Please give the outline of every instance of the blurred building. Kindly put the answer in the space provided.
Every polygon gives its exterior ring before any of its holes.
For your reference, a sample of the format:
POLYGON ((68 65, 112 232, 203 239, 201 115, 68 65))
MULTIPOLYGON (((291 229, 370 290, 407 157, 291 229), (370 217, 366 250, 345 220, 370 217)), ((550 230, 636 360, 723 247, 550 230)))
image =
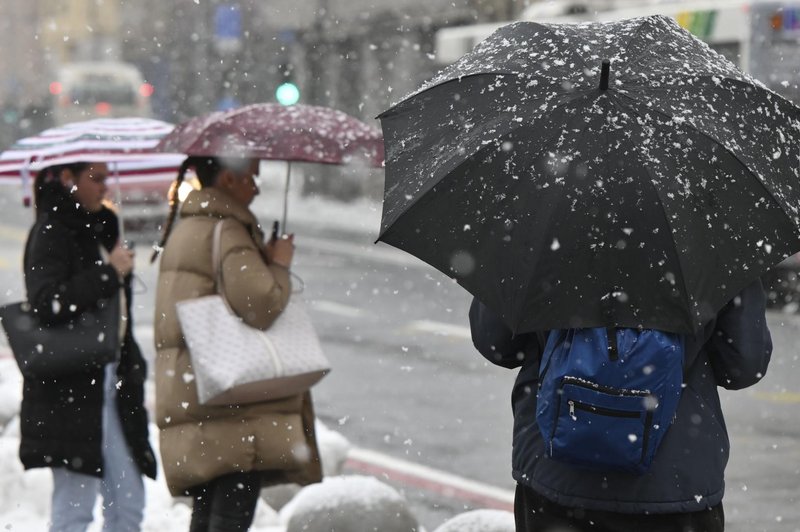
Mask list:
POLYGON ((40 43, 38 29, 40 17, 40 5, 35 1, 4 0, 0 5, 0 95, 0 148, 6 147, 22 133, 38 127, 44 118, 44 108, 47 97, 47 86, 43 81, 51 70, 49 59, 40 43))
MULTIPOLYGON (((256 1, 252 0, 211 0, 172 2, 143 0, 122 4, 122 57, 140 66, 147 80, 155 86, 154 105, 159 116, 173 122, 208 111, 256 102, 276 101, 276 87, 287 81, 299 89, 299 103, 333 106, 377 126, 375 116, 436 72, 440 66, 434 61, 434 37, 438 29, 446 26, 505 19, 526 6, 527 2, 503 0, 293 0, 256 1)), ((343 178, 330 179, 325 175, 339 170, 315 168, 317 176, 309 179, 327 192, 349 196, 354 193, 343 178)))
POLYGON ((437 69, 432 60, 434 33, 440 27, 488 20, 508 20, 529 4, 522 0, 274 0, 266 3, 249 0, 212 0, 173 2, 140 0, 122 3, 123 57, 138 64, 159 92, 159 79, 168 80, 173 108, 162 112, 179 118, 231 105, 275 100, 274 89, 284 81, 291 81, 300 89, 300 102, 335 106, 362 118, 372 117, 397 97, 411 90, 437 69))
POLYGON ((16 138, 50 126, 49 110, 51 103, 49 88, 59 65, 76 61, 120 59, 119 21, 120 0, 3 0, 0 6, 0 46, 3 52, 0 56, 0 105, 3 127, 0 131, 0 147, 5 147, 16 138))
POLYGON ((119 34, 120 26, 119 13, 121 0, 34 0, 39 6, 39 40, 52 61, 58 64, 80 61, 118 60, 120 55, 119 34))

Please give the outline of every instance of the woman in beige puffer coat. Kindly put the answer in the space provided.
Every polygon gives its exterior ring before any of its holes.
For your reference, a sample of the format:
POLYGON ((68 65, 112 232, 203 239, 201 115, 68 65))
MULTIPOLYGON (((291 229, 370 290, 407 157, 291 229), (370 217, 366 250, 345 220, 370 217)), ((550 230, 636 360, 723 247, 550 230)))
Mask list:
POLYGON ((249 206, 258 190, 253 178, 258 170, 258 160, 227 161, 223 159, 191 157, 182 167, 178 183, 189 166, 194 168, 203 187, 188 194, 180 210, 180 220, 172 231, 168 220, 160 267, 155 315, 156 370, 156 417, 160 432, 160 448, 166 480, 172 495, 191 494, 194 498, 191 531, 220 530, 245 530, 250 526, 261 486, 283 483, 309 484, 321 480, 321 468, 314 430, 314 417, 310 393, 279 400, 238 406, 205 406, 199 404, 189 355, 176 314, 176 302, 212 294, 215 290, 212 256, 213 230, 218 221, 225 220, 221 237, 221 268, 225 297, 233 309, 247 324, 260 329, 267 329, 286 306, 291 292, 289 268, 293 254, 293 238, 272 239, 263 245, 264 236, 249 206))

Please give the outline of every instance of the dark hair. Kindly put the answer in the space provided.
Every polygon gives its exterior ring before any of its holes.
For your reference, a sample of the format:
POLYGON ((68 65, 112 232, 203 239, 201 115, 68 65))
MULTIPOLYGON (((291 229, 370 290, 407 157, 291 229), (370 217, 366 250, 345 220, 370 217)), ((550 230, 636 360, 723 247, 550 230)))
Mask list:
POLYGON ((40 214, 41 196, 56 183, 60 185, 60 180, 62 172, 66 170, 70 171, 76 178, 92 164, 88 162, 77 162, 74 163, 50 166, 43 169, 38 172, 34 180, 33 187, 33 192, 34 204, 37 214, 40 214))
POLYGON ((204 156, 189 156, 180 166, 176 179, 172 184, 169 190, 168 196, 169 212, 163 228, 162 238, 155 248, 151 257, 151 263, 155 261, 158 256, 163 249, 170 234, 179 208, 178 193, 180 186, 184 182, 185 175, 189 168, 193 168, 196 174, 202 188, 213 186, 219 173, 223 169, 223 165, 219 158, 204 156))
POLYGON ((192 165, 202 188, 213 186, 221 170, 225 168, 225 166, 219 158, 211 157, 191 157, 195 160, 192 165))

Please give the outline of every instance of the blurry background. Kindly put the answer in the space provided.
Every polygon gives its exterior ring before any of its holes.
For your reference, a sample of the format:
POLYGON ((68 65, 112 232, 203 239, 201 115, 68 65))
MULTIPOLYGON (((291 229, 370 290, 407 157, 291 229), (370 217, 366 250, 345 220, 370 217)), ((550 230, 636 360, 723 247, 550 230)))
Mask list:
MULTIPOLYGON (((171 0, 2 0, 0 14, 0 150, 16 139, 56 124, 98 116, 151 116, 175 123, 198 114, 263 101, 296 102, 334 107, 377 125, 374 117, 438 70, 465 53, 499 25, 514 20, 562 21, 603 20, 661 12, 674 16, 685 27, 781 94, 797 102, 800 55, 800 2, 721 0, 664 1, 648 0, 171 0)), ((360 183, 326 188, 327 179, 311 179, 307 192, 318 192, 346 199, 365 194, 379 196, 382 186, 380 175, 371 175, 371 184, 360 183)), ((338 172, 342 169, 322 169, 317 172, 338 172)))

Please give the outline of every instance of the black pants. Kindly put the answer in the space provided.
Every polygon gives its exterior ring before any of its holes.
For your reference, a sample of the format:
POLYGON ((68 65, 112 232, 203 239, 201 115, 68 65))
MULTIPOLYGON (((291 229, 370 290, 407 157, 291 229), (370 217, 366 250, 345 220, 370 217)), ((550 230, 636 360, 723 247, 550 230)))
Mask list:
POLYGON ((653 514, 628 514, 570 508, 559 505, 538 494, 529 488, 518 484, 515 496, 515 510, 516 532, 697 532, 722 532, 724 528, 724 515, 721 503, 711 509, 689 513, 653 514))
POLYGON ((257 472, 227 474, 217 478, 205 485, 193 489, 193 505, 190 532, 232 532, 247 531, 253 520, 261 486, 261 475, 257 472))

